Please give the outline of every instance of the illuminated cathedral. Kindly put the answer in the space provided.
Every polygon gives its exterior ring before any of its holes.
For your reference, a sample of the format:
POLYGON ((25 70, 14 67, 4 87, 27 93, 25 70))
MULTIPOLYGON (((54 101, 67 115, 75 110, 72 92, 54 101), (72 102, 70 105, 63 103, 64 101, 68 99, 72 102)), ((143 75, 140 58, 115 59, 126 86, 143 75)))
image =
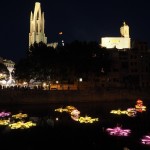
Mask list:
POLYGON ((45 26, 44 12, 41 12, 41 4, 38 2, 35 3, 34 13, 33 14, 31 10, 30 21, 30 26, 29 41, 29 47, 35 43, 39 43, 41 42, 45 44, 49 47, 57 48, 56 47, 58 46, 58 42, 54 42, 50 43, 47 44, 47 37, 45 35, 45 30, 44 32, 45 26))
POLYGON ((121 50, 122 49, 129 49, 131 48, 131 44, 129 43, 131 43, 129 33, 129 26, 124 22, 120 29, 121 37, 105 37, 101 38, 101 47, 104 47, 108 49, 116 48, 121 50))
POLYGON ((34 12, 33 14, 31 10, 30 21, 30 26, 29 41, 29 46, 30 46, 36 42, 37 43, 42 42, 46 44, 47 44, 47 37, 45 35, 44 31, 45 21, 44 16, 44 12, 41 13, 41 6, 39 2, 36 2, 35 5, 34 12))

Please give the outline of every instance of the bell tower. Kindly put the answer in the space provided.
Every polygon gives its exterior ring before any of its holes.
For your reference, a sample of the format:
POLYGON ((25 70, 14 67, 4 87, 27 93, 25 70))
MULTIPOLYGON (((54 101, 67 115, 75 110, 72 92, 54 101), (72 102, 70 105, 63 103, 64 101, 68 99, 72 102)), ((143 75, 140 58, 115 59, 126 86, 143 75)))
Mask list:
POLYGON ((123 21, 123 26, 121 26, 120 31, 122 37, 129 38, 129 26, 124 22, 123 21))

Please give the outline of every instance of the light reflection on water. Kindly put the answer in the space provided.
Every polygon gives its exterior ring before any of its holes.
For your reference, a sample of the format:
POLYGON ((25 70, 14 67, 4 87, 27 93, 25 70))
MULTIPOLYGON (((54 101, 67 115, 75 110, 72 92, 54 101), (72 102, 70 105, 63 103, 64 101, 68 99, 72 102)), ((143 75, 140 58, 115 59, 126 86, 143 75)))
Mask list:
POLYGON ((140 144, 140 140, 141 136, 149 132, 150 130, 149 111, 143 113, 139 113, 137 117, 133 118, 126 116, 116 116, 109 113, 111 109, 125 108, 133 106, 134 103, 129 106, 129 104, 115 103, 116 104, 106 102, 108 103, 92 103, 62 104, 35 105, 23 105, 5 106, 1 106, 1 110, 11 111, 13 113, 23 112, 24 113, 28 113, 31 118, 29 119, 37 119, 38 126, 34 128, 27 130, 15 130, 11 131, 4 127, 0 127, 0 137, 2 141, 2 145, 9 149, 10 146, 15 146, 16 148, 21 146, 21 149, 41 149, 49 147, 70 149, 69 146, 70 145, 75 148, 80 149, 80 148, 85 149, 85 148, 92 149, 102 149, 119 150, 123 150, 123 147, 127 147, 131 150, 145 150, 150 149, 150 147, 140 144), (60 107, 64 107, 67 105, 72 105, 76 107, 81 113, 81 115, 89 115, 93 117, 99 117, 99 122, 92 124, 80 124, 72 120, 70 116, 66 113, 58 113, 53 110, 60 107), (130 137, 112 137, 106 134, 105 129, 108 127, 113 127, 117 124, 121 124, 125 128, 129 128, 133 131, 130 137), (5 145, 5 142, 10 144, 5 145), (57 117, 60 120, 56 120, 57 117))

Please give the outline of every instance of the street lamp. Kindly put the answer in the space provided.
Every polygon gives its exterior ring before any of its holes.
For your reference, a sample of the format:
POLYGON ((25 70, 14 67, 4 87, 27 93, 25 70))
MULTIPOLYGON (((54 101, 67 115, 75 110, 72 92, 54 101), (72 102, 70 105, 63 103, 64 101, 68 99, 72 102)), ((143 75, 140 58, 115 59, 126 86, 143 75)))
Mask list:
POLYGON ((81 78, 79 78, 78 83, 78 91, 80 88, 80 83, 84 80, 81 78))
POLYGON ((59 81, 58 80, 56 81, 57 87, 57 91, 58 89, 58 85, 59 81))

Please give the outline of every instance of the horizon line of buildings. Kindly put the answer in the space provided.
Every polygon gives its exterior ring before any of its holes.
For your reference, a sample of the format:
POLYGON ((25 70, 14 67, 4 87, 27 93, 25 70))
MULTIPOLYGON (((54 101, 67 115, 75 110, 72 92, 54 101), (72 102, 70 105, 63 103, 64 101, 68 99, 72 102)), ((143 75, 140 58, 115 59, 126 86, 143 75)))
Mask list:
MULTIPOLYGON (((64 46, 64 41, 65 40, 61 39, 61 44, 58 42, 51 43, 47 43, 47 38, 45 34, 45 23, 44 12, 41 11, 41 4, 39 2, 35 2, 34 10, 33 14, 31 10, 30 19, 30 24, 29 41, 29 52, 30 50, 30 46, 34 44, 34 43, 38 43, 42 42, 46 44, 48 46, 56 48, 59 44, 63 46, 64 46)), ((131 47, 131 40, 129 34, 129 26, 124 22, 120 29, 121 37, 102 37, 101 40, 100 46, 108 48, 108 49, 116 47, 118 49, 130 49, 131 47)), ((60 36, 61 35, 64 33, 60 32, 60 36)))

